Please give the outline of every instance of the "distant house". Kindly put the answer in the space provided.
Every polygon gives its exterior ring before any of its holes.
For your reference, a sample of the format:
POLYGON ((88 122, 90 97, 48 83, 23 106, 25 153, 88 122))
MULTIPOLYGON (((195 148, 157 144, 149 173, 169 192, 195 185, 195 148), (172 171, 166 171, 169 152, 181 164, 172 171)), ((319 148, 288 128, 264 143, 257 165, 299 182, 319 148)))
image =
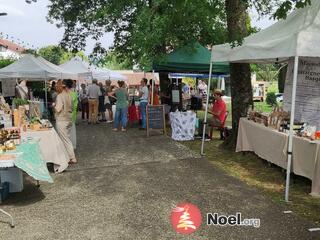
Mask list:
POLYGON ((8 40, 2 39, 0 39, 0 58, 19 58, 21 55, 25 50, 24 48, 19 45, 12 42, 8 40))
MULTIPOLYGON (((137 72, 130 70, 120 70, 118 71, 112 70, 119 73, 127 77, 127 84, 129 87, 130 88, 136 88, 140 86, 140 83, 143 77, 148 79, 148 85, 150 79, 154 79, 156 85, 159 85, 159 74, 157 73, 154 74, 150 72, 147 73, 143 72, 137 72)), ((118 81, 113 81, 112 85, 116 85, 116 82, 118 81)))

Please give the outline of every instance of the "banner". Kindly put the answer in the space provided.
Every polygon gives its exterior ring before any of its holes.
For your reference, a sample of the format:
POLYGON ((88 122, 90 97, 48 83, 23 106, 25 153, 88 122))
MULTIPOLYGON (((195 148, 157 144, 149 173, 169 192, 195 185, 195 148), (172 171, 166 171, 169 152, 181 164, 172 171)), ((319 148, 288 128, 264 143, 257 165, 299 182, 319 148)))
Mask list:
POLYGON ((3 79, 1 80, 2 84, 2 95, 5 97, 10 97, 15 96, 15 91, 16 81, 13 79, 3 79))
MULTIPOLYGON (((316 126, 320 130, 320 58, 303 57, 299 58, 299 63, 297 81, 296 97, 295 114, 295 121, 301 122, 305 122, 312 126, 316 126)), ((289 111, 291 110, 292 86, 293 80, 293 76, 294 60, 290 59, 285 83, 284 98, 284 110, 289 111)))

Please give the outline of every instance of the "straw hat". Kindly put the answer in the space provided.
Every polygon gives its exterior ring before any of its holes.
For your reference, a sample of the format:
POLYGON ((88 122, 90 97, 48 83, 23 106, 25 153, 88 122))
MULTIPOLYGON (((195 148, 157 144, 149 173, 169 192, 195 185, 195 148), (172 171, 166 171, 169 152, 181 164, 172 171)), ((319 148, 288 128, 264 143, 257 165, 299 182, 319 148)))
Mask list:
POLYGON ((224 95, 223 94, 221 89, 215 89, 214 92, 214 94, 216 94, 220 96, 224 95))

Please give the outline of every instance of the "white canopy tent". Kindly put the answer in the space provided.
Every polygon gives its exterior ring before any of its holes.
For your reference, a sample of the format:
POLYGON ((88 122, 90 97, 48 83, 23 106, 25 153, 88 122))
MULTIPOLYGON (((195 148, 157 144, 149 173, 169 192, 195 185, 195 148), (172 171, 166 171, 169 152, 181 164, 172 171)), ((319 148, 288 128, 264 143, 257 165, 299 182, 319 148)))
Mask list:
MULTIPOLYGON (((295 112, 295 103, 299 57, 320 57, 320 1, 312 0, 311 5, 304 8, 296 10, 289 15, 286 19, 278 22, 264 30, 245 38, 241 46, 232 48, 229 44, 217 45, 212 47, 212 53, 209 78, 211 79, 212 62, 221 62, 225 61, 234 63, 238 62, 255 63, 270 63, 286 61, 290 58, 294 58, 293 86, 292 89, 291 110, 290 127, 288 147, 288 152, 287 173, 285 199, 287 202, 289 199, 289 189, 292 155, 293 127, 295 112)), ((207 98, 205 121, 207 120, 208 102, 207 98)), ((203 137, 201 151, 203 155, 204 141, 204 134, 203 137)), ((210 88, 210 81, 209 79, 208 92, 210 88)))
POLYGON ((60 67, 75 74, 77 74, 77 78, 76 79, 81 81, 82 80, 87 80, 92 79, 92 75, 89 64, 88 64, 85 62, 79 57, 75 57, 73 58, 67 62, 64 63, 58 66, 60 67))
POLYGON ((112 71, 108 69, 100 68, 96 66, 92 66, 90 65, 79 57, 74 57, 69 61, 65 63, 60 65, 60 67, 68 71, 78 74, 78 80, 90 80, 94 78, 100 81, 111 79, 109 80, 126 80, 126 77, 119 73, 112 71))
MULTIPOLYGON (((46 86, 49 79, 61 79, 74 78, 75 76, 74 74, 63 69, 55 65, 40 57, 37 58, 30 54, 26 54, 15 62, 1 69, 0 70, 0 79, 10 79, 17 80, 18 78, 31 80, 34 81, 45 81, 46 86)), ((45 91, 46 105, 47 108, 47 91, 45 91)))
POLYGON ((19 59, 15 62, 1 69, 0 70, 0 78, 10 78, 15 79, 20 78, 34 80, 42 80, 56 78, 56 79, 63 78, 72 78, 74 75, 70 72, 64 70, 55 65, 50 63, 42 58, 37 58, 30 54, 26 54, 19 59))

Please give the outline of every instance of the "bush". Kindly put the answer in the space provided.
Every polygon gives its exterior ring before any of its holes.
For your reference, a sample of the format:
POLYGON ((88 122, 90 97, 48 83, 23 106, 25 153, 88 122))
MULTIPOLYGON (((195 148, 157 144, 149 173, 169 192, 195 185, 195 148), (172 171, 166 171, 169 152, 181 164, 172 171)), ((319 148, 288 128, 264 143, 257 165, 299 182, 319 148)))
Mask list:
POLYGON ((272 106, 276 106, 277 104, 276 96, 274 92, 269 92, 267 93, 266 102, 267 104, 272 106))

